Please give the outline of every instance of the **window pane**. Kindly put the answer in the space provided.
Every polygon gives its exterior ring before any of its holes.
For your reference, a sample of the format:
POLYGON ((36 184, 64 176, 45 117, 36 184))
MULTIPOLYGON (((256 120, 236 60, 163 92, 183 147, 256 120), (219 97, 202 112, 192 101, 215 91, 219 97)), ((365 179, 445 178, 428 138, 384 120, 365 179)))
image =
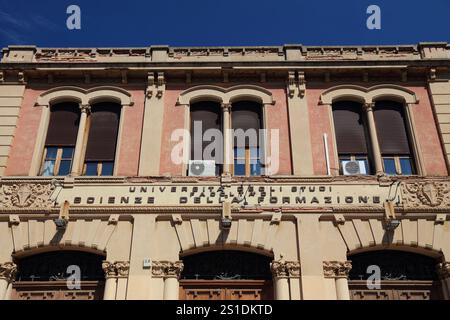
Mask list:
POLYGON ((252 161, 250 165, 250 175, 252 176, 256 176, 261 175, 261 165, 259 161, 255 161, 255 162, 252 161))
POLYGON ((111 176, 113 175, 114 163, 112 162, 103 162, 102 165, 102 176, 111 176))
POLYGON ((54 171, 55 161, 45 161, 42 175, 45 176, 52 176, 54 175, 54 171))
POLYGON ((364 174, 370 174, 369 162, 368 161, 367 157, 357 157, 355 158, 359 163, 363 162, 363 163, 365 170, 360 170, 364 172, 364 174))
POLYGON ((58 148, 57 148, 49 147, 51 148, 47 148, 46 159, 56 159, 58 148))
POLYGON ((250 157, 253 159, 257 159, 261 158, 259 156, 259 148, 255 147, 251 147, 250 150, 250 157))
POLYGON ((395 166, 395 160, 392 158, 383 158, 384 166, 385 173, 388 175, 395 175, 397 174, 395 166))
POLYGON ((71 165, 72 161, 70 160, 62 160, 60 164, 59 172, 58 175, 63 176, 69 175, 71 170, 71 165))
POLYGON ((72 159, 74 150, 74 148, 63 148, 62 158, 65 159, 72 159))
POLYGON ((97 170, 98 164, 97 162, 90 162, 86 163, 86 176, 97 176, 98 174, 97 170))
POLYGON ((245 158, 245 148, 235 148, 235 158, 245 158))
POLYGON ((410 158, 400 158, 400 163, 401 167, 402 175, 412 175, 413 173, 412 162, 410 158))
POLYGON ((245 176, 245 164, 239 164, 235 163, 234 170, 235 171, 234 174, 236 176, 245 176))

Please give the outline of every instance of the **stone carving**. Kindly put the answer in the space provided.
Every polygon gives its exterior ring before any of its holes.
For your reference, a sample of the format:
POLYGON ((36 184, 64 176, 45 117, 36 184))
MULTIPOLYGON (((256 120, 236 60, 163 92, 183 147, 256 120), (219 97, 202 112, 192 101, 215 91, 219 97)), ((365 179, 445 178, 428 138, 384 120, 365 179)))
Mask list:
POLYGON ((167 278, 174 277, 179 278, 184 268, 184 265, 182 261, 171 262, 167 261, 154 261, 152 265, 152 273, 153 277, 160 277, 167 278))
POLYGON ((4 208, 45 208, 51 206, 52 200, 51 202, 50 196, 54 189, 54 185, 28 184, 15 184, 10 186, 6 185, 3 185, 0 190, 0 204, 2 204, 4 208))
POLYGON ((12 262, 5 262, 7 263, 0 264, 0 279, 5 279, 9 282, 13 281, 15 278, 17 271, 17 265, 12 262))
POLYGON ((112 262, 105 261, 102 263, 102 267, 105 273, 106 278, 117 277, 127 277, 129 273, 129 262, 121 261, 112 263, 112 262))
POLYGON ((327 277, 343 277, 347 278, 352 268, 352 266, 351 261, 325 261, 323 262, 324 276, 327 277))
POLYGON ((405 203, 409 206, 416 207, 423 205, 431 207, 448 206, 450 205, 450 183, 440 182, 431 182, 419 183, 403 183, 403 199, 405 203))
POLYGON ((284 261, 282 257, 280 260, 272 262, 271 266, 271 270, 273 275, 275 278, 292 277, 292 278, 301 276, 301 266, 299 261, 284 261))

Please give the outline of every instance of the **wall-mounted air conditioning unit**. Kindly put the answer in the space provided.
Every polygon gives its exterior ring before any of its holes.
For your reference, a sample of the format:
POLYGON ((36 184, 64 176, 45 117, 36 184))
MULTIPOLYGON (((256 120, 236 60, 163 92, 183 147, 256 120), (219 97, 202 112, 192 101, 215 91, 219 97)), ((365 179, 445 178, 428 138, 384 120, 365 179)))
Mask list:
POLYGON ((214 160, 190 160, 189 163, 189 176, 204 176, 202 177, 216 176, 216 164, 214 160))
POLYGON ((346 175, 367 175, 365 161, 358 160, 356 161, 342 161, 343 174, 346 175))

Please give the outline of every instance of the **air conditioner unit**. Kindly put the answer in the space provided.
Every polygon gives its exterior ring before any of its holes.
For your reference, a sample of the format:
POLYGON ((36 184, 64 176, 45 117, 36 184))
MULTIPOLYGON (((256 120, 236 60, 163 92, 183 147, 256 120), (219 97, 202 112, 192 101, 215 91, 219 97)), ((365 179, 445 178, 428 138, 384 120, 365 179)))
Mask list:
POLYGON ((343 174, 346 175, 367 175, 365 161, 359 160, 355 161, 342 161, 343 174))
POLYGON ((216 164, 214 160, 190 160, 189 163, 189 176, 202 176, 206 177, 211 176, 216 176, 216 164))

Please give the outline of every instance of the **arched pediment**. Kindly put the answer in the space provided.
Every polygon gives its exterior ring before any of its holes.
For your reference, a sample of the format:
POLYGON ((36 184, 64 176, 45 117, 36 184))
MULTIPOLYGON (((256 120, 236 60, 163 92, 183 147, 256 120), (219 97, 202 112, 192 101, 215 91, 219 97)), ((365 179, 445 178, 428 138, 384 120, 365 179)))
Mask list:
POLYGON ((269 104, 273 105, 275 102, 273 99, 272 93, 268 90, 259 86, 249 85, 240 85, 227 88, 217 86, 205 85, 203 86, 197 86, 189 89, 180 94, 177 104, 180 105, 189 105, 196 102, 204 100, 210 100, 222 103, 231 103, 242 100, 246 100, 255 101, 262 104, 269 104))
POLYGON ((353 85, 342 85, 333 87, 325 91, 320 98, 320 104, 329 105, 337 101, 344 100, 349 100, 364 103, 371 103, 380 100, 387 99, 409 104, 415 104, 419 102, 414 92, 401 86, 388 84, 386 85, 377 85, 369 88, 353 85))
POLYGON ((74 101, 84 105, 92 104, 100 102, 111 101, 121 104, 123 106, 132 106, 134 103, 132 99, 131 94, 124 89, 110 86, 95 87, 87 90, 79 87, 69 86, 64 86, 51 89, 40 95, 37 101, 36 105, 41 106, 48 106, 57 103, 67 101, 74 101))

